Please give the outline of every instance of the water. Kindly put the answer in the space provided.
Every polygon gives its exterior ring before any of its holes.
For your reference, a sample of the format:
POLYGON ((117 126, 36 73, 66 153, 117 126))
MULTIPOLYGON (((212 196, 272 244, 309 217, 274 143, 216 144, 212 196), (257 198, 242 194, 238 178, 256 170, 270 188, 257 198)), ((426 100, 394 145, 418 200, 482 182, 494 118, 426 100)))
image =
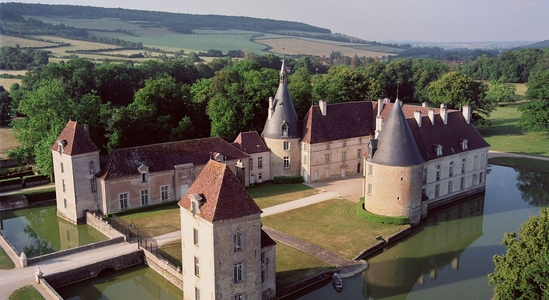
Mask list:
POLYGON ((56 206, 42 206, 40 207, 26 208, 12 211, 0 212, 0 230, 6 238, 14 247, 18 252, 25 252, 28 258, 34 257, 58 251, 76 247, 107 239, 102 233, 87 225, 76 225, 56 216, 56 206))
POLYGON ((148 299, 177 300, 183 299, 183 292, 178 288, 149 268, 144 265, 140 265, 113 272, 101 272, 98 277, 55 289, 65 300, 78 300, 115 299, 150 300, 148 299))
POLYGON ((549 195, 546 188, 549 184, 549 176, 545 173, 490 165, 485 196, 463 201, 436 211, 419 225, 415 227, 409 236, 368 259, 369 267, 365 272, 344 280, 342 293, 336 292, 330 282, 323 282, 298 295, 299 299, 490 299, 493 295, 492 287, 488 283, 487 274, 493 272, 494 266, 492 259, 495 254, 503 254, 507 250, 501 243, 505 232, 515 231, 531 215, 539 215, 539 207, 549 204, 549 195))

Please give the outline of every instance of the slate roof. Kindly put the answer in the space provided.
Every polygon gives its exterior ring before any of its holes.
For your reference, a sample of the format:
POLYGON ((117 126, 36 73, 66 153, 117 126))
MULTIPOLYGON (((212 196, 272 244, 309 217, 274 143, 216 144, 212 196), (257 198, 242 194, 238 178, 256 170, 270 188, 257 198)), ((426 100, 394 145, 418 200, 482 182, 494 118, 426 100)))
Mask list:
POLYGON ((234 147, 229 143, 218 137, 207 138, 179 141, 119 149, 112 151, 102 165, 99 177, 103 179, 112 179, 135 175, 139 175, 138 167, 142 165, 148 165, 150 173, 169 170, 173 170, 175 165, 190 163, 197 165, 204 165, 209 161, 212 154, 221 154, 227 157, 227 160, 242 159, 249 157, 246 153, 234 147))
POLYGON ((351 102, 331 104, 326 104, 326 116, 322 115, 319 105, 316 105, 310 108, 303 122, 303 136, 302 141, 311 144, 362 136, 366 136, 374 134, 375 124, 375 112, 374 108, 375 102, 359 101, 361 102, 351 102))
POLYGON ((301 123, 298 118, 295 108, 290 95, 286 81, 286 73, 284 61, 283 61, 280 73, 280 79, 279 86, 273 101, 273 106, 274 110, 272 114, 271 119, 267 119, 261 136, 269 138, 301 138, 301 123), (282 137, 281 132, 281 128, 283 123, 287 124, 289 128, 288 135, 287 137, 282 137))
POLYGON ((227 220, 236 219, 257 214, 259 219, 262 212, 232 171, 224 164, 210 159, 182 199, 178 202, 179 206, 191 211, 191 201, 188 195, 195 194, 201 195, 203 204, 200 207, 200 211, 197 215, 210 222, 217 222, 227 220))
POLYGON ((377 149, 372 158, 372 162, 379 164, 393 166, 413 166, 423 164, 424 160, 420 153, 414 137, 411 131, 405 116, 400 105, 400 101, 396 100, 389 113, 378 137, 377 149))
POLYGON ((252 154, 271 151, 269 149, 256 131, 251 131, 247 132, 241 132, 232 144, 235 147, 239 149, 248 154, 252 154))
MULTIPOLYGON (((448 109, 448 115, 447 124, 444 124, 440 114, 440 108, 435 108, 407 105, 403 105, 402 110, 407 119, 408 124, 419 150, 421 156, 426 161, 458 153, 490 146, 481 136, 472 124, 467 124, 461 112, 456 110, 452 110, 448 109), (422 125, 420 128, 413 116, 416 111, 422 112, 422 125), (431 124, 428 114, 430 109, 434 110, 434 125, 431 124), (461 143, 461 139, 467 139, 467 150, 462 150, 461 143), (443 147, 441 156, 436 155, 436 145, 440 145, 443 147)), ((386 121, 389 113, 394 104, 391 103, 386 105, 381 114, 386 121)))
POLYGON ((93 143, 82 127, 77 122, 73 121, 69 121, 65 127, 61 132, 57 139, 52 146, 51 149, 58 152, 58 141, 65 141, 66 143, 63 149, 63 153, 69 155, 76 155, 93 152, 99 151, 98 147, 93 143))
POLYGON ((268 247, 268 246, 272 246, 276 245, 276 243, 262 228, 261 230, 261 248, 268 247))

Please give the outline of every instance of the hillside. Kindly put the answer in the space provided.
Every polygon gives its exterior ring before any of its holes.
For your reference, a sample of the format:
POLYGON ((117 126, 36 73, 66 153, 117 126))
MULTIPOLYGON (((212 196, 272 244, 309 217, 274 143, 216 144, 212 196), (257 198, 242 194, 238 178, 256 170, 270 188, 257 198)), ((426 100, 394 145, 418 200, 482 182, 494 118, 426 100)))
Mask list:
POLYGON ((519 47, 515 48, 514 48, 511 50, 522 49, 532 48, 537 49, 542 49, 549 48, 549 40, 546 40, 532 44, 519 47))

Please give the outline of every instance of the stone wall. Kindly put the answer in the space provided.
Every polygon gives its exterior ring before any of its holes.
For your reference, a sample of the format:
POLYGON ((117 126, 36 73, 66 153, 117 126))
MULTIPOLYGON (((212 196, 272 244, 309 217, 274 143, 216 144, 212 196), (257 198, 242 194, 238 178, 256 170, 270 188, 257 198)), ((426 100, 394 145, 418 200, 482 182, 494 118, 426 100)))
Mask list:
POLYGON ((62 272, 47 275, 43 277, 51 287, 56 288, 60 287, 80 281, 96 277, 102 270, 109 269, 119 270, 128 267, 143 263, 144 256, 142 249, 134 252, 100 262, 62 272))
POLYGON ((309 278, 299 281, 289 286, 287 286, 281 289, 277 289, 276 297, 279 299, 289 296, 296 292, 306 288, 321 281, 327 280, 331 278, 334 272, 333 270, 329 271, 326 271, 309 278))
MULTIPOLYGON (((55 289, 51 287, 51 285, 46 281, 48 280, 41 279, 40 282, 44 289, 51 298, 52 299, 59 300, 63 300, 63 298, 59 295, 55 289)), ((50 299, 49 297, 48 299, 50 299)))
POLYGON ((97 215, 93 213, 87 212, 86 217, 86 224, 94 228, 106 236, 110 239, 122 237, 124 237, 124 235, 119 232, 112 227, 107 221, 103 221, 101 217, 102 216, 97 215))
POLYGON ((90 244, 70 249, 60 251, 40 256, 31 258, 27 260, 28 265, 35 264, 44 260, 56 258, 71 254, 98 248, 106 246, 124 242, 124 238, 122 237, 115 238, 90 244))
POLYGON ((148 251, 143 250, 144 254, 144 263, 160 275, 182 290, 183 290, 183 274, 171 264, 157 257, 148 251))

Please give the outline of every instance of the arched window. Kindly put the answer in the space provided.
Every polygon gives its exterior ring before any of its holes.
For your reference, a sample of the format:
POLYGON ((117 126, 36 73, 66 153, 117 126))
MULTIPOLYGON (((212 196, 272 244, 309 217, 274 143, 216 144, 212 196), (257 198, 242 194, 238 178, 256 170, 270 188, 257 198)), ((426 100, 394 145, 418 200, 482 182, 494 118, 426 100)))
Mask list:
POLYGON ((287 135, 288 137, 288 132, 289 128, 287 124, 284 123, 282 126, 282 136, 286 137, 287 135))

